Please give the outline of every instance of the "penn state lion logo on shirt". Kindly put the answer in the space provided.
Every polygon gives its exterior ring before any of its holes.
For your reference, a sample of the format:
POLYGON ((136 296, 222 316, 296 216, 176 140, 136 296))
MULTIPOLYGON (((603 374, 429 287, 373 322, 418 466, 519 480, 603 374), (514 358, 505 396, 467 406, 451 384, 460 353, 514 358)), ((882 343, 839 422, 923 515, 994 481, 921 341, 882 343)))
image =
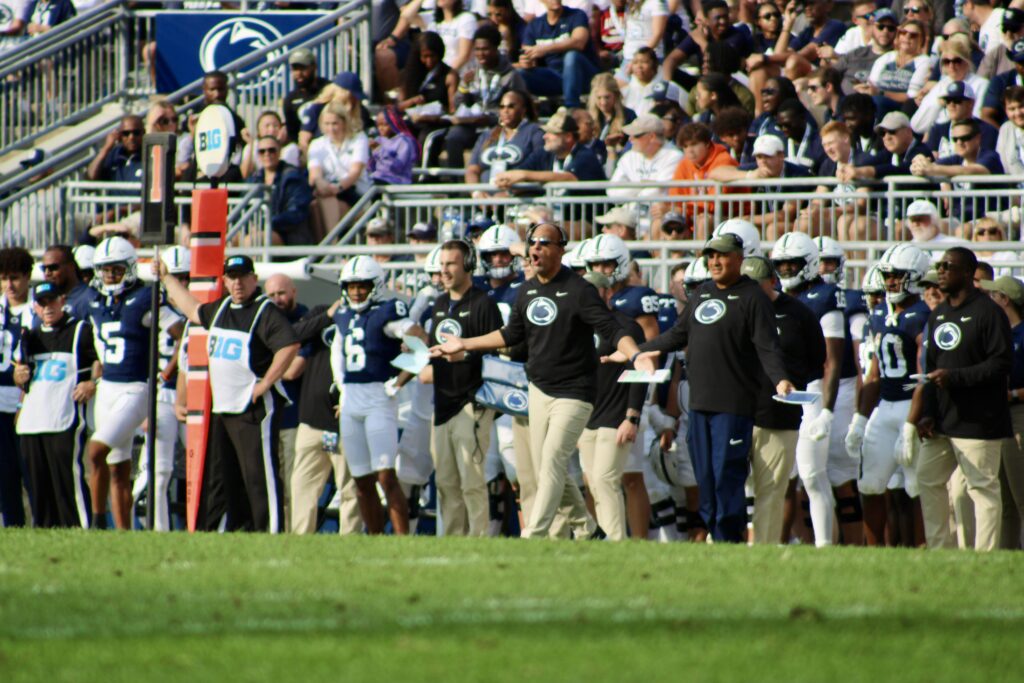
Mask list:
POLYGON ((437 338, 443 342, 445 342, 449 336, 462 337, 462 329, 460 324, 455 319, 447 318, 442 320, 437 329, 437 338))
POLYGON ((951 322, 947 322, 938 326, 935 330, 933 337, 936 344, 939 348, 946 351, 950 351, 958 347, 962 338, 962 332, 956 324, 951 322))
POLYGON ((538 297, 529 303, 526 310, 526 318, 533 324, 539 326, 545 326, 549 325, 555 321, 558 313, 558 309, 556 305, 550 298, 544 297, 538 297))
POLYGON ((725 315, 727 308, 725 302, 717 299, 710 299, 701 303, 697 308, 694 315, 698 322, 707 325, 715 323, 725 315))
POLYGON ((505 166, 515 166, 523 160, 523 152, 517 145, 511 144, 504 144, 499 146, 497 145, 487 148, 481 153, 480 158, 483 163, 489 166, 493 166, 497 164, 501 164, 505 166))

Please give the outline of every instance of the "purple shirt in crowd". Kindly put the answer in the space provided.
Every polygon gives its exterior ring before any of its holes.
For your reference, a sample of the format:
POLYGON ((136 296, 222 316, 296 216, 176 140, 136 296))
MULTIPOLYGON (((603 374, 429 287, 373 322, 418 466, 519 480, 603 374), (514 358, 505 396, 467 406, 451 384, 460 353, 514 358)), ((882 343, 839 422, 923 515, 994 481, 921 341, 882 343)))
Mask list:
POLYGON ((390 137, 383 137, 378 138, 379 145, 372 151, 369 167, 373 180, 390 184, 412 184, 412 170, 417 160, 418 152, 416 140, 407 135, 395 135, 390 137))

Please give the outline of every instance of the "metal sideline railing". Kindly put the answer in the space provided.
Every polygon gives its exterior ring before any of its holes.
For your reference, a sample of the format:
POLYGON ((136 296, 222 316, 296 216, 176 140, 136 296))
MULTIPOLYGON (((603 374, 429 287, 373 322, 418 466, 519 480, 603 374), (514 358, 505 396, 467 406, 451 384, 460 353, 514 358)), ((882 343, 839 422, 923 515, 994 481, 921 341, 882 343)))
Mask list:
MULTIPOLYGON (((370 0, 351 0, 314 21, 255 52, 228 63, 223 69, 229 75, 232 85, 231 103, 237 111, 256 114, 264 109, 278 109, 279 103, 272 98, 284 94, 291 85, 291 72, 286 68, 287 53, 283 52, 270 61, 265 60, 266 54, 291 43, 312 49, 329 66, 358 73, 368 88, 372 88, 372 55, 370 49, 370 0), (236 87, 261 79, 268 67, 279 71, 277 76, 261 87, 236 87)), ((97 130, 49 156, 41 163, 31 168, 16 171, 0 182, 0 208, 5 220, 11 213, 16 221, 25 216, 55 216, 60 212, 56 197, 50 187, 55 181, 46 176, 59 171, 59 178, 80 177, 106 135, 106 130, 97 130), (38 208, 32 211, 19 210, 9 198, 14 197, 22 205, 29 204, 38 208)), ((202 77, 169 95, 167 99, 178 105, 180 115, 195 108, 202 100, 202 77)), ((36 229, 34 224, 17 222, 11 226, 13 232, 33 233, 36 229)), ((135 12, 151 22, 157 11, 135 12)), ((120 91, 118 97, 127 96, 125 91, 120 91)))
MULTIPOLYGON (((117 218, 105 222, 118 223, 133 213, 140 200, 141 183, 110 183, 91 181, 72 181, 65 187, 61 226, 82 226, 99 224, 95 218, 111 211, 122 212, 117 218)), ((229 211, 227 235, 230 243, 247 244, 265 249, 270 248, 270 212, 266 200, 269 188, 252 184, 228 184, 220 186, 227 190, 229 211)), ((194 188, 208 187, 209 183, 176 183, 174 200, 178 228, 187 228, 190 223, 192 198, 191 193, 194 188)), ((47 235, 48 244, 64 241, 77 236, 74 231, 65 230, 62 234, 47 235)), ((269 255, 264 255, 264 260, 269 260, 269 255)))
MULTIPOLYGON (((411 295, 426 282, 423 266, 424 257, 434 245, 414 245, 406 244, 379 246, 346 244, 330 246, 251 248, 228 249, 230 253, 245 253, 257 258, 268 255, 278 261, 285 261, 281 267, 294 277, 311 279, 318 278, 334 283, 345 260, 357 255, 390 255, 392 259, 381 263, 388 276, 389 287, 402 294, 411 295), (288 268, 288 259, 303 260, 303 269, 288 268)), ((668 292, 671 269, 679 263, 692 261, 704 242, 696 240, 677 240, 643 241, 627 242, 632 251, 648 251, 650 257, 637 259, 643 278, 648 285, 661 292, 668 292)), ((858 241, 845 243, 848 252, 862 255, 848 257, 846 264, 846 287, 859 290, 862 275, 868 266, 878 260, 887 248, 899 242, 889 241, 858 241)), ((984 243, 986 249, 1015 254, 1015 258, 991 262, 1000 274, 1024 275, 1024 244, 1013 241, 984 243)), ((768 241, 761 246, 769 254, 773 242, 768 241)), ((968 246, 976 247, 982 243, 974 243, 968 246)))
MULTIPOLYGON (((781 213, 765 221, 763 236, 766 240, 813 223, 811 232, 846 239, 902 240, 903 218, 908 204, 919 199, 931 199, 945 218, 943 231, 952 235, 974 218, 994 214, 1014 235, 1020 235, 1024 220, 1020 207, 1024 198, 1024 177, 994 176, 963 176, 956 181, 988 188, 983 191, 976 188, 947 190, 936 189, 935 182, 913 176, 894 176, 874 185, 846 186, 834 178, 746 180, 723 183, 711 181, 621 184, 608 182, 554 183, 516 186, 517 195, 485 198, 473 194, 496 192, 491 185, 442 184, 392 185, 379 187, 381 208, 397 226, 409 226, 420 221, 432 221, 440 225, 445 212, 454 213, 464 221, 479 210, 504 220, 508 211, 529 203, 549 207, 574 238, 592 234, 595 217, 617 206, 628 204, 638 215, 638 233, 644 235, 657 223, 657 205, 671 205, 682 213, 705 216, 710 227, 730 218, 758 216, 792 203, 809 208, 802 219, 798 213, 781 213), (696 191, 690 195, 669 195, 672 187, 696 191), (817 187, 833 188, 828 192, 818 192, 817 187), (610 189, 616 196, 607 196, 610 189)), ((707 230, 696 230, 697 238, 705 235, 707 230)))

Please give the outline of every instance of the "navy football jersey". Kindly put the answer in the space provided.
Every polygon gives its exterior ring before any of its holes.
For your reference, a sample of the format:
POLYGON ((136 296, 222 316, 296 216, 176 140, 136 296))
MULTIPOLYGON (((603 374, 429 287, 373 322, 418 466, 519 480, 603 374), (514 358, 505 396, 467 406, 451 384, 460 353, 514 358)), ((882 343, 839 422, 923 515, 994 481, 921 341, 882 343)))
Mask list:
POLYGON ((658 294, 658 301, 659 304, 657 318, 659 333, 663 333, 674 326, 678 317, 677 301, 671 294, 658 294))
POLYGON ((843 314, 845 330, 843 359, 841 365, 840 378, 847 378, 856 377, 857 373, 852 340, 846 308, 845 292, 833 283, 818 282, 802 292, 798 296, 799 300, 809 307, 819 319, 831 311, 838 310, 843 314))
POLYGON ((90 319, 93 327, 96 353, 103 367, 103 380, 119 382, 145 382, 148 377, 149 330, 143 319, 150 313, 150 292, 140 282, 117 297, 100 297, 90 303, 90 319))
POLYGON ((930 309, 923 301, 919 301, 899 314, 894 326, 888 318, 888 309, 886 304, 882 303, 873 310, 870 319, 870 327, 880 371, 881 398, 888 401, 899 401, 912 399, 913 387, 908 390, 904 389, 905 385, 911 384, 910 375, 918 373, 918 337, 922 334, 930 314, 930 309))
POLYGON ((519 273, 515 279, 496 288, 491 288, 488 280, 486 286, 482 287, 497 305, 501 313, 503 322, 507 323, 511 312, 512 307, 519 293, 520 288, 525 280, 523 274, 519 273))
POLYGON ((34 318, 30 304, 23 307, 16 313, 7 303, 6 297, 0 297, 0 410, 7 412, 16 412, 16 406, 20 399, 20 390, 16 386, 13 379, 15 352, 20 343, 23 328, 31 328, 34 318))
POLYGON ((338 331, 342 336, 342 352, 344 372, 344 383, 349 384, 361 384, 387 381, 400 371, 389 363, 401 353, 401 341, 385 334, 385 325, 406 318, 408 314, 406 304, 397 298, 373 303, 360 313, 344 306, 336 312, 333 319, 338 331))
POLYGON ((845 302, 845 311, 848 318, 858 313, 870 314, 867 302, 864 296, 863 291, 854 289, 844 289, 843 291, 845 302))
POLYGON ((1021 322, 1011 329, 1013 349, 1013 361, 1011 369, 1009 384, 1009 389, 1015 389, 1024 388, 1024 322, 1021 322))
POLYGON ((643 286, 630 286, 614 293, 610 302, 612 310, 620 311, 634 320, 643 315, 658 315, 660 304, 658 295, 653 289, 643 286))

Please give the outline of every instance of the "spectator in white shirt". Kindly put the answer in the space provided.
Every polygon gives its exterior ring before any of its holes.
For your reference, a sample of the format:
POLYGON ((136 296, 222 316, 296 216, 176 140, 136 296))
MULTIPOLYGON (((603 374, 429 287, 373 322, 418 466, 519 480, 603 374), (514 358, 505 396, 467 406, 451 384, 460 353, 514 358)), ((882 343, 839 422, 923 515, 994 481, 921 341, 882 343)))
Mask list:
POLYGON ((308 160, 309 180, 319 207, 319 216, 323 223, 324 234, 334 228, 349 209, 372 185, 366 168, 370 157, 368 139, 353 120, 350 112, 341 102, 332 102, 325 107, 320 115, 319 121, 322 137, 313 140, 309 147, 308 160))
POLYGON ((909 205, 905 211, 906 217, 905 226, 910 232, 911 240, 915 245, 929 253, 935 259, 940 257, 945 250, 951 246, 962 244, 960 240, 941 232, 943 224, 938 209, 935 204, 927 200, 916 200, 909 205))
POLYGON ((623 198, 664 194, 666 190, 658 185, 671 181, 677 165, 684 155, 677 149, 665 148, 664 125, 660 118, 651 114, 644 114, 622 129, 628 135, 632 146, 619 160, 611 180, 620 183, 646 183, 652 186, 644 188, 612 188, 607 191, 608 196, 623 198))
POLYGON ((623 92, 624 105, 639 115, 649 113, 657 101, 670 100, 677 102, 684 111, 688 103, 688 95, 676 83, 663 81, 658 75, 658 60, 654 50, 644 47, 636 52, 629 68, 632 75, 623 92))

